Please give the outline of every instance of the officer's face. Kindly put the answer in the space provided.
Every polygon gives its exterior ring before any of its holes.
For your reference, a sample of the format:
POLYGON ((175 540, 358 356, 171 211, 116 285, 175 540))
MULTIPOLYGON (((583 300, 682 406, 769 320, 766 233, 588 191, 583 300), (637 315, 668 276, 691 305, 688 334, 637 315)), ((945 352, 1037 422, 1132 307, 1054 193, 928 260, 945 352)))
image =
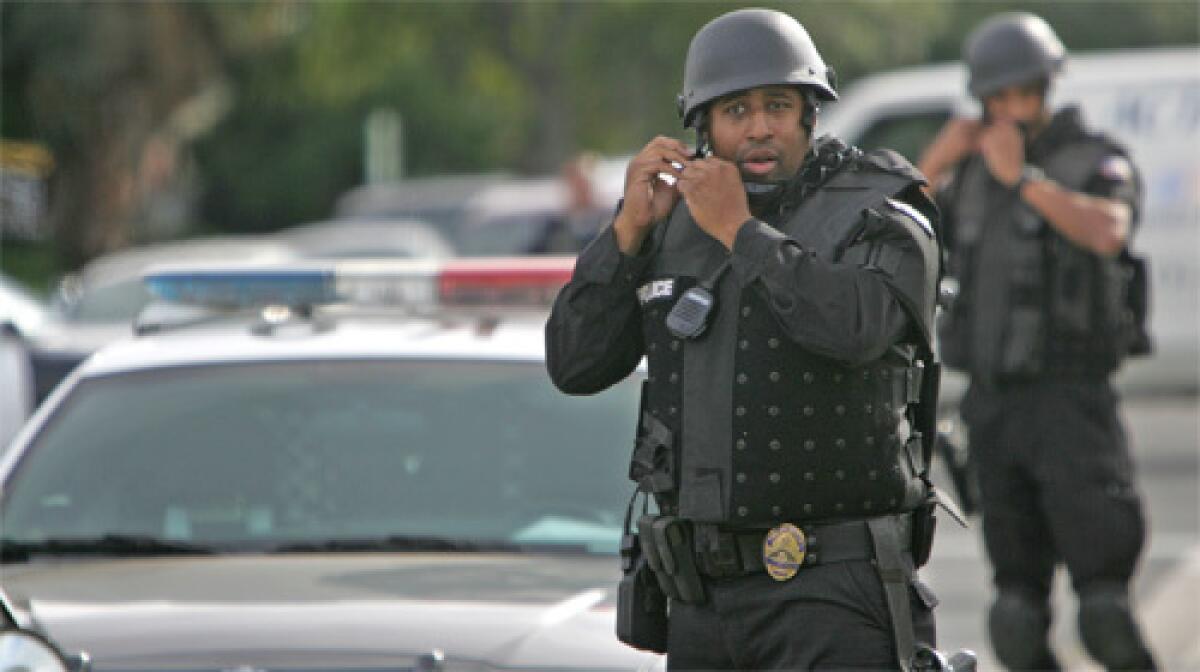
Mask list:
POLYGON ((1044 89, 1040 82, 1022 85, 1006 87, 982 100, 989 119, 996 121, 1033 125, 1039 121, 1043 113, 1044 101, 1044 89))
POLYGON ((719 99, 712 104, 709 116, 711 143, 715 156, 737 163, 744 181, 763 182, 787 180, 797 172, 809 147, 809 138, 801 123, 805 103, 799 92, 790 86, 756 88, 719 99))

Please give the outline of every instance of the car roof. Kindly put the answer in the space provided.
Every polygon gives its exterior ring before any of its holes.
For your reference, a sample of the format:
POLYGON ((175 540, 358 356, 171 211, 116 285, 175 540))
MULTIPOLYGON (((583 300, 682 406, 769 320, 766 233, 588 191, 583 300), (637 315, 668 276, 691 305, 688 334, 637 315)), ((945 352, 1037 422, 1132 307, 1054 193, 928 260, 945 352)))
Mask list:
MULTIPOLYGON (((1066 83, 1079 82, 1147 80, 1180 77, 1195 77, 1197 61, 1200 51, 1195 48, 1166 48, 1118 50, 1101 52, 1085 52, 1069 55, 1062 74, 1062 81, 1066 83)), ((968 97, 966 85, 966 67, 962 62, 956 61, 902 69, 867 76, 857 80, 847 87, 847 92, 863 89, 875 89, 881 97, 892 97, 888 94, 911 96, 918 90, 923 96, 945 94, 957 97, 968 97)))
POLYGON ((313 320, 302 320, 265 327, 263 322, 241 316, 181 327, 170 327, 108 345, 97 352, 80 367, 79 373, 83 378, 172 367, 237 363, 283 361, 396 359, 519 362, 535 363, 544 360, 544 314, 509 316, 504 319, 483 315, 420 317, 349 311, 330 310, 313 320))

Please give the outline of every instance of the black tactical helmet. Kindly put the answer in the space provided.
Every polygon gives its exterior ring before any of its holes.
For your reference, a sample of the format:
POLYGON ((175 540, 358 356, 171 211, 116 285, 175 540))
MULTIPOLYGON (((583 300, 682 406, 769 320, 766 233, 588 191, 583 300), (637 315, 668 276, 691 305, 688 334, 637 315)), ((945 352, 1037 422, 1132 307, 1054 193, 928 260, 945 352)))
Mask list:
POLYGON ((969 71, 968 89, 972 95, 981 99, 1006 87, 1049 78, 1060 71, 1066 59, 1066 49, 1051 27, 1041 18, 1030 13, 1014 12, 996 15, 988 19, 972 32, 965 41, 963 56, 969 71))
POLYGON ((778 11, 762 9, 742 9, 725 14, 704 25, 692 39, 686 58, 683 91, 678 97, 678 109, 686 128, 692 125, 700 108, 714 99, 734 92, 762 86, 789 84, 810 88, 818 99, 837 100, 835 77, 832 69, 826 66, 806 30, 793 17, 778 11))

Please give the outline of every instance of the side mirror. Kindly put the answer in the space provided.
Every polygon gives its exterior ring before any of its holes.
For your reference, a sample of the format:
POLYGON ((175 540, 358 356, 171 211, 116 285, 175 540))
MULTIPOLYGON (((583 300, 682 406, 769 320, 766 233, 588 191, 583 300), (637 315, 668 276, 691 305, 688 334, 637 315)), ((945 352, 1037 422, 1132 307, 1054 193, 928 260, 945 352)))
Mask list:
POLYGON ((65 276, 59 281, 52 296, 51 305, 63 316, 73 316, 78 312, 83 293, 83 281, 80 275, 73 273, 65 276))
POLYGON ((73 669, 65 657, 52 644, 36 633, 19 629, 0 631, 0 672, 69 672, 73 669))
POLYGON ((7 596, 0 590, 0 672, 88 672, 92 669, 90 657, 84 653, 70 657, 63 654, 56 645, 38 633, 19 627, 7 596))

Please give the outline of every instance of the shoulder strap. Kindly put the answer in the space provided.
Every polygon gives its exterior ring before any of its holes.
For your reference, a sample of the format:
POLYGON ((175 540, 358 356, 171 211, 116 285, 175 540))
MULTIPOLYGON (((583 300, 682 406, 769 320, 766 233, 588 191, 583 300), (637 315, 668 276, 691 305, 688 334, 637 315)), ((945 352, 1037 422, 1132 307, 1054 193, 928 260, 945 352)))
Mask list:
POLYGON ((854 233, 859 220, 859 215, 864 209, 881 204, 887 198, 900 192, 913 181, 904 176, 872 170, 856 169, 852 166, 839 172, 802 202, 783 225, 784 232, 796 239, 801 245, 823 256, 832 257, 838 246, 854 233))

